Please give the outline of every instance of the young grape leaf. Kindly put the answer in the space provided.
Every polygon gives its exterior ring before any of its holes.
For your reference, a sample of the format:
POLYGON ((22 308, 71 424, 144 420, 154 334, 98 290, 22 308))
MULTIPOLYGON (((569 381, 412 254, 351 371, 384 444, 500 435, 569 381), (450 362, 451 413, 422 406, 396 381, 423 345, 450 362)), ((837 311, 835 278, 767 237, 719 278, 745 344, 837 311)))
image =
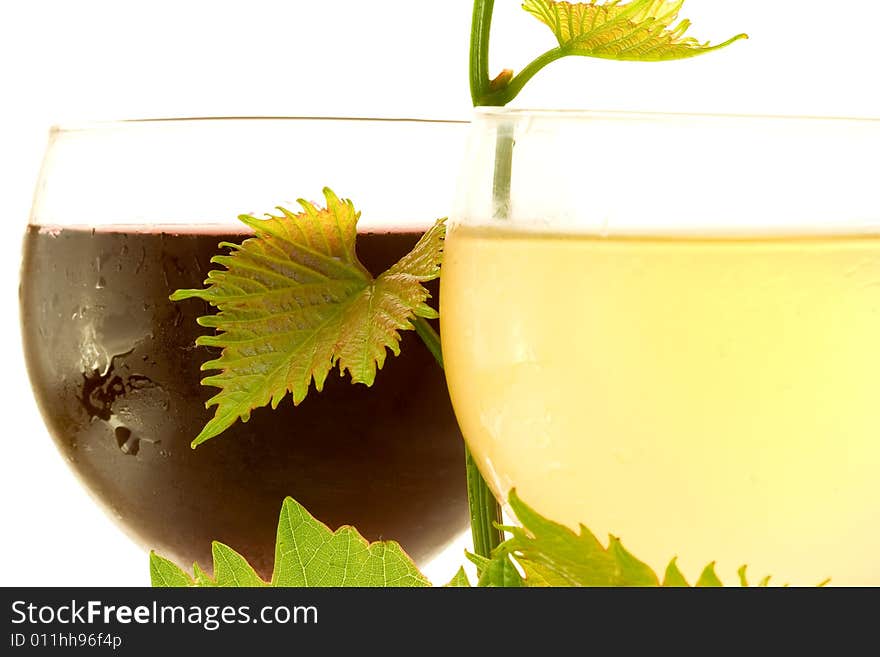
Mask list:
MULTIPOLYGON (((514 490, 510 492, 509 504, 522 526, 504 526, 511 537, 495 549, 490 560, 475 561, 482 570, 480 585, 541 587, 554 586, 656 587, 661 585, 653 570, 625 549, 619 539, 610 536, 608 548, 604 547, 583 524, 578 534, 564 526, 544 518, 521 500, 514 490), (509 571, 517 572, 510 561, 511 557, 526 575, 514 583, 509 571), (484 584, 483 580, 490 571, 494 574, 484 584)), ((689 587, 688 583, 673 558, 666 569, 662 587, 689 587)), ((723 587, 711 563, 704 570, 697 582, 696 587, 723 587)), ((745 566, 739 570, 740 584, 746 587, 745 566)))
POLYGON ((453 578, 445 586, 449 588, 470 588, 471 586, 469 579, 463 567, 460 567, 453 578))
POLYGON ((554 0, 525 0, 523 8, 551 28, 558 41, 561 55, 577 55, 618 60, 645 61, 673 60, 696 56, 722 48, 740 39, 748 38, 746 34, 739 34, 720 44, 701 43, 694 38, 684 36, 691 23, 686 19, 674 24, 685 0, 636 0, 626 3, 615 0, 599 4, 596 0, 580 3, 558 2, 554 0))
MULTIPOLYGON (((368 543, 353 527, 345 526, 334 532, 313 517, 290 497, 283 502, 277 533, 275 568, 271 582, 264 582, 241 555, 225 545, 215 542, 212 547, 214 576, 210 577, 195 563, 193 577, 168 560, 151 551, 150 568, 152 585, 158 587, 260 587, 264 586, 285 587, 423 587, 431 585, 395 541, 368 543)), ((462 587, 461 572, 454 580, 462 587)))
POLYGON ((528 585, 559 586, 658 586, 657 577, 650 568, 627 552, 616 538, 612 537, 607 550, 585 526, 580 525, 580 533, 576 534, 566 527, 543 517, 522 501, 514 491, 510 491, 509 504, 522 526, 504 526, 511 537, 499 546, 493 554, 493 561, 511 555, 522 568, 526 575, 525 580, 528 585))
POLYGON ((202 364, 202 369, 220 371, 203 379, 201 384, 221 389, 206 405, 217 407, 214 415, 193 442, 193 447, 219 434, 239 419, 245 423, 253 410, 270 404, 274 410, 290 391, 295 405, 303 401, 313 380, 317 391, 321 391, 329 372, 338 364, 341 375, 348 371, 353 383, 372 385, 385 360, 387 348, 399 355, 400 330, 412 329, 412 317, 437 318, 437 313, 425 303, 430 295, 422 283, 438 278, 445 232, 444 220, 439 220, 407 255, 375 280, 358 260, 355 251, 356 225, 360 215, 349 200, 341 200, 330 190, 325 188, 326 209, 301 200, 302 212, 296 215, 280 207, 281 215, 261 220, 245 214, 238 218, 257 233, 241 244, 221 243, 232 252, 211 259, 226 269, 209 271, 205 289, 178 290, 170 298, 175 301, 199 297, 220 311, 199 319, 200 325, 215 328, 218 334, 200 337, 196 344, 222 348, 221 357, 202 364))

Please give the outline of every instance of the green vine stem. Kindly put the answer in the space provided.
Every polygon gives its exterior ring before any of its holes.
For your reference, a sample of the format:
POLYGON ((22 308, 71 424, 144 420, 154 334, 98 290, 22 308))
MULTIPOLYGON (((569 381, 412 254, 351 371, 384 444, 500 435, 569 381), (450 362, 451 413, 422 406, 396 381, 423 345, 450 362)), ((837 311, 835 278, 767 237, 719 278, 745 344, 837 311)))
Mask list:
POLYGON ((544 53, 532 61, 518 73, 510 78, 506 84, 500 85, 496 90, 491 90, 481 99, 484 106, 505 106, 514 99, 528 82, 541 70, 549 64, 570 54, 560 46, 544 53))
MULTIPOLYGON (((494 8, 494 0, 475 0, 472 21, 469 70, 471 94, 474 106, 495 104, 487 100, 505 88, 510 81, 511 71, 504 70, 495 80, 490 79, 489 58, 489 49, 491 26, 494 8)), ((495 525, 501 522, 501 509, 478 469, 469 448, 465 445, 468 499, 474 550, 477 555, 489 558, 493 549, 503 541, 503 534, 495 525)), ((497 143, 495 178, 493 184, 496 213, 507 216, 509 205, 513 141, 512 136, 507 140, 500 138, 497 143)), ((428 323, 423 318, 416 318, 416 330, 431 351, 438 363, 443 367, 439 338, 428 323)))
MULTIPOLYGON (((529 65, 533 70, 528 71, 528 77, 517 82, 516 93, 509 93, 514 80, 522 78, 525 71, 514 77, 511 70, 505 69, 494 79, 490 79, 489 58, 489 46, 494 0, 475 0, 471 35, 470 84, 472 98, 474 106, 502 106, 511 100, 522 87, 544 64, 535 66, 535 62, 529 65)), ((510 192, 514 141, 509 126, 501 124, 496 140, 496 149, 493 185, 493 217, 499 219, 508 219, 510 211, 510 192)))
POLYGON ((496 137, 494 166, 493 183, 492 191, 493 195, 492 213, 493 219, 504 220, 509 220, 511 212, 511 193, 513 158, 513 152, 515 143, 512 124, 503 122, 498 125, 496 137))
MULTIPOLYGON (((477 555, 488 558, 494 548, 502 542, 503 534, 495 525, 501 523, 501 510, 494 496, 480 473, 469 449, 465 444, 465 462, 466 466, 468 499, 474 550, 477 555)), ((441 345, 439 336, 425 318, 417 317, 414 321, 415 330, 435 359, 440 367, 444 368, 441 345)))
POLYGON ((465 455, 467 478, 467 485, 474 551, 476 555, 488 557, 492 552, 504 539, 503 532, 496 527, 502 523, 501 509, 496 499, 483 478, 469 449, 465 444, 465 455))
POLYGON ((489 57, 489 46, 494 0, 475 0, 473 13, 470 52, 470 89, 474 107, 487 106, 504 106, 513 100, 533 77, 546 66, 570 53, 561 47, 553 48, 536 58, 515 75, 510 69, 505 69, 495 78, 490 78, 489 57))
POLYGON ((470 69, 469 73, 471 94, 474 106, 485 105, 484 99, 490 92, 491 82, 489 76, 489 38, 494 5, 494 0, 475 0, 473 12, 470 51, 470 69))

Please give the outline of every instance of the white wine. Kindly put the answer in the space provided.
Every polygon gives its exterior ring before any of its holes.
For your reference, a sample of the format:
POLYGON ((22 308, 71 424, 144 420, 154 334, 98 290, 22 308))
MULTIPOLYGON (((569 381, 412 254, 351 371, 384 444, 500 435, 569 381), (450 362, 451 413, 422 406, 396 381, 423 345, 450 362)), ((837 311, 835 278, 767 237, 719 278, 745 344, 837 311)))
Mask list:
POLYGON ((829 577, 838 585, 880 585, 880 236, 632 237, 539 234, 456 226, 448 234, 442 280, 442 337, 450 395, 465 437, 495 495, 506 497, 511 487, 541 514, 575 528, 582 522, 601 538, 611 533, 659 573, 676 554, 683 571, 693 582, 705 564, 716 559, 722 580, 736 582, 735 569, 747 563, 753 580, 769 573, 778 584, 814 585, 829 577))

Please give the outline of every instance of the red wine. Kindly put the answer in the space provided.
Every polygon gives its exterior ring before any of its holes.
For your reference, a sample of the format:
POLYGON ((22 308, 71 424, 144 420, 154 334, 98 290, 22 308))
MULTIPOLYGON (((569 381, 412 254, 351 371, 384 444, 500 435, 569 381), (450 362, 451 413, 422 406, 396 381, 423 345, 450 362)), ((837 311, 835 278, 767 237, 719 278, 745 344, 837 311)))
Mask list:
MULTIPOLYGON (((214 312, 200 299, 174 303, 167 298, 175 289, 201 287, 221 241, 239 242, 246 236, 193 228, 54 229, 30 227, 25 238, 21 298, 24 349, 34 392, 49 430, 78 475, 139 542, 188 566, 194 561, 210 565, 210 542, 216 538, 243 553, 265 577, 271 573, 276 525, 283 497, 291 495, 327 525, 354 524, 368 539, 397 539, 416 560, 423 563, 468 525, 463 444, 448 397, 444 376, 413 331, 403 332, 402 355, 388 358, 372 389, 331 374, 322 393, 312 391, 300 406, 294 407, 289 395, 276 410, 258 408, 247 423, 239 423, 195 450, 188 446, 214 412, 203 406, 214 390, 201 386, 200 363, 217 356, 216 350, 194 346, 197 335, 210 331, 196 325, 196 317, 214 312)), ((366 267, 377 275, 411 249, 420 235, 416 233, 360 234, 356 251, 366 267)))

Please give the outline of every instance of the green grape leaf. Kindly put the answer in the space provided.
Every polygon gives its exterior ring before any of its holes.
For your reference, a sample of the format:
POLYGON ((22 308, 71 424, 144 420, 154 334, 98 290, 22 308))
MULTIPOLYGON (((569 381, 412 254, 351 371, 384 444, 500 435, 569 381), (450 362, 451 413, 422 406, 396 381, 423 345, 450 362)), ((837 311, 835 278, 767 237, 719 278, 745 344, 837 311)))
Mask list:
POLYGON ((739 578, 741 587, 749 587, 747 573, 747 566, 743 565, 738 569, 737 574, 739 578))
MULTIPOLYGON (((215 542, 212 547, 214 577, 207 575, 199 565, 194 564, 194 578, 168 560, 152 552, 149 557, 152 586, 197 587, 295 587, 425 587, 431 584, 395 541, 369 543, 351 526, 343 526, 334 532, 313 517, 299 504, 289 497, 283 503, 277 532, 275 566, 271 582, 264 582, 241 555, 225 545, 215 542)), ((468 586, 463 571, 452 581, 458 581, 457 586, 468 586)))
POLYGON ((218 313, 199 318, 200 325, 216 329, 216 334, 199 337, 197 344, 223 349, 219 358, 203 363, 202 369, 220 371, 203 379, 201 384, 221 389, 206 405, 217 407, 214 415, 193 442, 193 447, 218 435, 239 419, 245 423, 253 410, 270 404, 274 410, 289 392, 295 405, 304 401, 312 382, 320 392, 331 369, 338 365, 341 375, 348 371, 353 382, 371 386, 385 361, 387 350, 399 355, 400 330, 411 330, 413 317, 437 318, 437 312, 425 303, 430 295, 422 283, 438 278, 446 226, 442 219, 429 229, 411 252, 375 279, 358 260, 355 252, 356 226, 360 215, 349 200, 341 200, 330 190, 325 188, 326 209, 302 200, 299 215, 279 207, 281 214, 261 220, 246 214, 238 218, 256 233, 241 244, 221 243, 231 253, 214 257, 211 261, 226 268, 209 272, 205 289, 177 290, 170 298, 177 301, 198 297, 218 309, 218 313))
POLYGON ((607 550, 612 556, 619 569, 620 576, 625 582, 624 586, 640 586, 645 587, 658 586, 659 582, 657 576, 649 566, 635 557, 625 549, 618 538, 611 536, 609 540, 609 546, 607 550))
MULTIPOLYGON (((199 587, 214 587, 218 586, 210 576, 200 567, 198 563, 194 563, 193 567, 194 569, 194 583, 199 587)), ((213 544, 212 546, 212 552, 213 550, 213 544)))
POLYGON ((713 562, 707 565, 696 583, 696 587, 723 587, 723 584, 715 573, 715 563, 713 562))
POLYGON ((481 568, 478 583, 478 587, 525 587, 524 578, 519 573, 508 555, 500 555, 499 557, 484 561, 481 568))
POLYGON ((193 579, 174 563, 152 551, 150 553, 150 574, 152 586, 168 588, 187 587, 195 585, 193 579))
MULTIPOLYGON (((213 581, 206 584, 221 587, 261 587, 266 585, 248 563, 245 558, 229 547, 216 541, 212 543, 212 554, 214 566, 214 574, 213 581)), ((197 581, 206 583, 206 576, 196 563, 193 570, 197 581)))
MULTIPOLYGON (((577 534, 567 527, 544 518, 520 499, 515 491, 511 491, 508 502, 522 526, 506 526, 502 528, 511 536, 493 551, 491 560, 474 561, 482 570, 480 585, 542 587, 552 586, 657 587, 690 587, 673 558, 667 567, 661 584, 654 570, 627 551, 618 538, 611 536, 605 548, 583 524, 577 534), (512 564, 512 558, 526 576, 514 580, 508 573, 520 574, 512 564)), ((714 570, 715 563, 711 563, 704 570, 697 582, 696 587, 723 587, 714 570)), ((745 566, 739 569, 740 585, 747 586, 745 566)), ((766 585, 767 577, 761 584, 766 585)))
POLYGON ((353 527, 345 526, 334 532, 311 516, 303 507, 288 497, 282 508, 278 531, 275 556, 275 568, 272 580, 274 586, 336 587, 342 586, 379 587, 413 587, 430 586, 430 582, 418 570, 412 561, 395 541, 368 543, 353 527))
POLYGON ((677 558, 673 558, 667 566, 662 584, 663 587, 676 587, 689 588, 690 586, 684 576, 681 572, 677 565, 677 558))
POLYGON ((467 575, 463 567, 460 567, 453 578, 446 585, 447 588, 469 588, 471 585, 467 575))
POLYGON ((465 554, 468 560, 476 566, 478 578, 490 564, 491 560, 487 557, 466 551, 465 554))
POLYGON ((740 39, 748 38, 746 34, 739 34, 716 46, 684 35, 690 26, 689 20, 676 21, 684 0, 635 0, 625 3, 616 0, 600 3, 595 0, 580 3, 558 2, 554 0, 525 0, 523 8, 551 28, 558 41, 561 54, 634 61, 657 61, 681 59, 696 56, 722 48, 740 39))
POLYGON ((514 490, 510 492, 509 504, 522 526, 505 526, 504 530, 510 533, 511 537, 499 546, 493 554, 493 561, 505 559, 510 554, 522 568, 526 575, 525 580, 528 585, 552 586, 656 586, 658 582, 656 575, 644 564, 627 552, 616 538, 611 538, 608 548, 604 547, 585 526, 580 525, 580 532, 576 534, 567 527, 544 518, 521 500, 514 490))
MULTIPOLYGON (((213 576, 209 576, 198 564, 194 564, 192 576, 154 552, 150 552, 150 573, 153 587, 428 587, 430 583, 395 541, 369 543, 351 526, 344 526, 334 532, 313 517, 293 499, 287 498, 283 503, 277 531, 274 572, 270 582, 263 581, 241 555, 221 543, 212 544, 213 576)), ((478 567, 478 587, 563 587, 582 586, 653 587, 690 587, 674 557, 668 565, 661 585, 653 570, 626 550, 620 540, 612 536, 607 547, 603 546, 587 528, 581 524, 579 534, 543 517, 527 505, 512 490, 508 502, 522 526, 503 526, 511 536, 495 549, 489 558, 466 552, 467 558, 478 567)), ((695 587, 723 587, 712 562, 705 567, 695 587)), ((445 587, 468 588, 472 585, 461 567, 445 587)), ((740 586, 749 586, 744 565, 738 571, 740 586)), ((769 576, 761 580, 758 586, 767 587, 769 576)), ((824 580, 819 586, 826 586, 830 580, 824 580)))

